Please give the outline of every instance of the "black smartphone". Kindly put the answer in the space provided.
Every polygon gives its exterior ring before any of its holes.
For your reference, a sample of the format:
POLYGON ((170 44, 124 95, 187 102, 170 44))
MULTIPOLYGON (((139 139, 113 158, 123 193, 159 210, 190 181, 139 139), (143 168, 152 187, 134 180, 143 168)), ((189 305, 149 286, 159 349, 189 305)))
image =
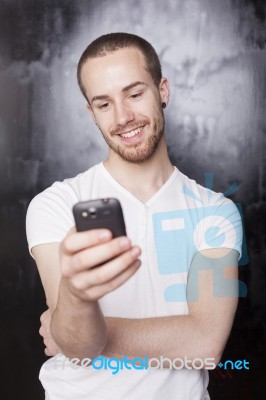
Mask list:
POLYGON ((99 199, 84 201, 80 202, 74 205, 73 210, 74 217, 76 225, 77 231, 87 231, 85 230, 104 228, 108 229, 113 233, 113 238, 121 236, 126 236, 126 231, 122 208, 120 202, 115 198, 103 198, 99 199))

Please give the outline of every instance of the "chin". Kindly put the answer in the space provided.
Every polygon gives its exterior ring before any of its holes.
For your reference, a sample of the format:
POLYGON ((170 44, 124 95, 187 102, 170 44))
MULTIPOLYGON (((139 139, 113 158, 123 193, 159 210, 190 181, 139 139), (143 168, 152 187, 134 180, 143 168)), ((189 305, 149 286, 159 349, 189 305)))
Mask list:
POLYGON ((154 149, 151 150, 153 151, 145 151, 132 154, 118 153, 123 160, 128 162, 136 164, 140 164, 150 160, 154 155, 156 151, 158 146, 154 149))

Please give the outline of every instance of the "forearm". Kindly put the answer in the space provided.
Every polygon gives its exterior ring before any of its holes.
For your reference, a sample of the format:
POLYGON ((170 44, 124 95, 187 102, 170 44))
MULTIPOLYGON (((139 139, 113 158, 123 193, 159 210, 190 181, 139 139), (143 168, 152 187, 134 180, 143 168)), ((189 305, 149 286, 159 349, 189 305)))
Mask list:
POLYGON ((79 299, 69 292, 69 291, 63 280, 62 280, 59 287, 59 293, 57 305, 52 315, 51 322, 51 332, 54 339, 58 346, 67 357, 72 358, 76 357, 80 359, 87 358, 93 359, 95 357, 100 354, 106 343, 107 333, 105 321, 99 305, 97 301, 86 301, 79 299))
POLYGON ((108 330, 108 336, 107 343, 102 353, 108 357, 121 357, 126 355, 130 358, 147 356, 150 358, 159 358, 162 356, 171 359, 188 357, 190 359, 200 358, 202 359, 210 357, 218 360, 220 356, 216 351, 217 346, 214 346, 213 341, 207 331, 199 320, 189 315, 183 315, 179 316, 175 316, 139 319, 111 318, 106 318, 108 330))
POLYGON ((217 363, 222 354, 231 330, 236 309, 238 296, 237 273, 237 252, 233 250, 229 254, 227 249, 220 249, 215 251, 216 257, 208 250, 194 259, 190 269, 190 275, 188 281, 188 294, 195 289, 193 277, 198 276, 198 300, 188 304, 189 315, 181 315, 140 319, 112 318, 106 318, 108 330, 108 340, 103 352, 106 356, 120 357, 125 355, 132 358, 148 356, 150 358, 163 356, 171 359, 188 357, 189 359, 202 358, 214 358, 217 363), (213 285, 213 267, 220 268, 224 274, 219 279, 219 287, 213 285), (214 295, 214 290, 222 289, 223 296, 214 295), (199 272, 199 267, 210 264, 209 268, 199 272))

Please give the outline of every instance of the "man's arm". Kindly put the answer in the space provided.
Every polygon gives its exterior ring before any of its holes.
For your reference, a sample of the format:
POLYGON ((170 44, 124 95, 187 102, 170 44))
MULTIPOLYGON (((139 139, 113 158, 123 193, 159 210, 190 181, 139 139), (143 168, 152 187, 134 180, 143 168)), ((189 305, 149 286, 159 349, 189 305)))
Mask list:
POLYGON ((129 358, 149 356, 159 358, 163 356, 171 359, 187 357, 192 360, 196 358, 214 358, 217 364, 220 359, 231 329, 238 301, 238 270, 237 266, 238 252, 230 249, 209 249, 197 254, 194 259, 190 268, 187 291, 189 311, 188 315, 140 319, 106 318, 108 333, 108 339, 107 344, 102 353, 109 357, 121 357, 125 355, 129 358), (194 301, 189 301, 198 290, 198 298, 194 301))
MULTIPOLYGON (((204 250, 196 255, 191 265, 188 280, 188 288, 187 292, 188 300, 195 296, 198 290, 198 299, 188 302, 189 314, 176 316, 139 319, 113 318, 105 318, 108 331, 108 340, 103 352, 104 356, 121 358, 125 355, 129 358, 142 357, 146 356, 159 358, 162 356, 170 359, 187 357, 192 360, 196 358, 214 358, 217 364, 221 356, 230 332, 237 304, 238 290, 238 270, 237 266, 238 252, 234 250, 224 249, 204 250), (219 280, 215 279, 213 274, 218 274, 219 280)), ((48 355, 54 355, 49 330, 49 317, 47 322, 42 324, 42 333, 47 347, 46 351, 48 355)))
POLYGON ((76 233, 74 227, 60 245, 55 243, 37 246, 31 249, 37 264, 47 299, 47 304, 51 313, 51 332, 55 342, 66 356, 71 358, 76 357, 80 359, 85 358, 93 358, 99 354, 105 346, 107 336, 105 320, 98 303, 98 299, 121 285, 135 273, 140 265, 138 258, 140 251, 138 247, 132 247, 130 241, 125 237, 111 239, 111 233, 106 230, 94 230, 76 233))

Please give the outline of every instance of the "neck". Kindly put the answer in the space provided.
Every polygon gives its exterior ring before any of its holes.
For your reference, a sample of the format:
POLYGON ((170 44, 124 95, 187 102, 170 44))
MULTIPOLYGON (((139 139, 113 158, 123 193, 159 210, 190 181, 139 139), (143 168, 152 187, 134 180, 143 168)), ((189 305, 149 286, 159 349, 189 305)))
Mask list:
POLYGON ((139 164, 123 160, 122 158, 111 150, 107 159, 104 163, 104 166, 117 182, 142 202, 147 202, 163 185, 169 178, 173 172, 173 167, 168 156, 165 137, 163 136, 157 149, 153 156, 148 160, 139 164))

